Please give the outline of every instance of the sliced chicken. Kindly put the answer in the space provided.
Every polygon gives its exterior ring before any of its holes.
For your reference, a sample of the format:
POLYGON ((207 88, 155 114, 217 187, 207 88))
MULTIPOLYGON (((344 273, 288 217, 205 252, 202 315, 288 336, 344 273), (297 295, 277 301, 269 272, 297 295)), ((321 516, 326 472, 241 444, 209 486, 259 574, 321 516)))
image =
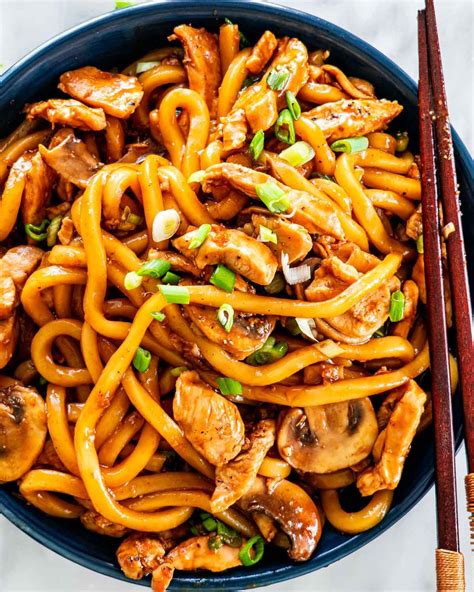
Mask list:
MULTIPOLYGON (((280 42, 275 56, 261 80, 255 83, 243 91, 238 98, 229 116, 224 120, 223 131, 225 136, 227 126, 232 119, 234 112, 243 109, 250 129, 254 133, 260 130, 267 130, 277 121, 278 112, 286 103, 285 92, 290 91, 296 95, 308 80, 309 74, 307 49, 302 42, 294 38, 282 38, 280 42), (276 91, 271 89, 267 83, 267 76, 274 70, 288 73, 288 77, 282 89, 276 91)), ((237 150, 245 144, 244 140, 240 145, 235 144, 232 149, 237 150)))
POLYGON ((221 81, 221 65, 217 37, 203 28, 199 29, 186 25, 180 25, 174 28, 174 35, 170 36, 170 40, 178 39, 183 45, 185 52, 185 56, 183 61, 188 77, 190 89, 195 90, 203 97, 208 107, 211 119, 216 118, 218 91, 221 81))
POLYGON ((150 573, 159 566, 165 553, 165 549, 160 538, 151 534, 147 535, 136 533, 126 538, 119 546, 116 553, 118 562, 122 570, 127 577, 133 579, 140 579, 144 576, 150 573))
POLYGON ((108 73, 91 66, 87 66, 79 69, 66 72, 61 75, 58 88, 75 99, 93 107, 102 108, 105 113, 118 118, 126 119, 131 116, 138 106, 143 96, 143 89, 137 77, 108 73))
POLYGON ((260 73, 270 59, 278 44, 278 42, 275 36, 271 31, 266 30, 254 46, 250 55, 247 59, 246 64, 248 71, 255 75, 260 73))
POLYGON ((266 419, 259 422, 249 437, 250 442, 248 448, 227 464, 217 468, 215 477, 216 487, 211 500, 211 510, 214 514, 223 511, 228 508, 241 498, 251 487, 262 463, 267 453, 274 443, 276 434, 275 420, 266 419))
POLYGON ((326 234, 339 239, 345 238, 336 210, 326 202, 306 192, 292 189, 281 183, 271 176, 234 163, 220 163, 206 169, 202 182, 202 187, 205 192, 212 193, 217 192, 221 193, 227 189, 233 188, 253 198, 258 199, 255 186, 259 184, 270 183, 280 188, 285 192, 290 204, 288 212, 293 211, 292 222, 299 224, 311 233, 326 234))
POLYGON ((0 320, 0 369, 5 367, 12 357, 15 350, 19 335, 19 327, 17 321, 17 314, 15 310, 9 317, 3 320, 0 320))
POLYGON ((217 225, 212 225, 210 233, 204 243, 194 250, 188 247, 194 236, 194 231, 189 232, 174 240, 173 244, 177 250, 193 261, 200 270, 208 265, 223 264, 251 281, 261 285, 267 285, 271 283, 277 269, 277 261, 271 250, 264 244, 249 236, 240 230, 232 229, 217 225))
POLYGON ((12 248, 7 251, 0 261, 0 274, 8 273, 12 278, 19 293, 20 292, 29 276, 40 264, 43 257, 44 253, 40 248, 26 245, 22 245, 12 248))
POLYGON ((90 130, 95 131, 100 131, 106 127, 106 119, 104 111, 100 108, 96 109, 89 107, 78 101, 71 99, 51 99, 32 104, 27 107, 27 119, 31 120, 36 117, 40 117, 49 121, 50 123, 74 127, 86 131, 90 130))
POLYGON ((422 216, 421 207, 421 203, 417 208, 415 212, 410 216, 406 223, 406 235, 416 241, 421 234, 422 236, 423 230, 422 216))
POLYGON ((223 143, 223 151, 227 154, 239 149, 245 145, 247 133, 247 121, 244 109, 238 109, 232 111, 227 117, 225 126, 223 126, 223 135, 222 139, 223 143))
POLYGON ((176 392, 173 403, 173 409, 174 417, 183 430, 186 437, 194 447, 200 453, 212 464, 219 466, 231 461, 241 450, 245 437, 245 428, 237 406, 216 392, 201 380, 195 371, 182 373, 176 383, 176 392))
POLYGON ((365 99, 343 100, 320 105, 309 111, 304 112, 302 116, 310 119, 318 125, 330 143, 341 138, 360 136, 385 129, 394 118, 401 113, 403 107, 396 101, 365 99))
POLYGON ((259 214, 253 214, 251 219, 257 235, 261 226, 268 228, 276 234, 277 238, 277 245, 270 242, 266 243, 276 256, 279 262, 283 252, 288 255, 289 263, 301 260, 309 253, 312 248, 312 240, 308 231, 302 226, 278 217, 259 214))
POLYGON ((89 151, 86 145, 83 141, 76 137, 73 131, 69 130, 62 141, 51 149, 48 149, 41 145, 39 149, 43 158, 50 167, 59 174, 62 179, 75 185, 80 188, 85 189, 89 180, 101 166, 97 159, 89 151))
POLYGON ((192 537, 180 544, 167 554, 162 564, 153 571, 152 586, 153 592, 164 592, 170 583, 175 569, 187 571, 192 571, 203 569, 213 572, 219 572, 242 565, 239 554, 247 541, 243 540, 240 547, 235 547, 225 544, 218 549, 214 550, 209 547, 209 542, 211 535, 192 537))
MULTIPOLYGON (((375 331, 383 325, 388 318, 390 306, 391 293, 400 288, 400 281, 394 275, 388 282, 364 298, 345 313, 334 317, 315 320, 318 330, 329 338, 347 343, 363 343, 369 340, 375 331)), ((322 264, 315 272, 313 281, 305 291, 307 299, 314 302, 324 301, 336 296, 353 283, 362 275, 355 266, 345 262, 336 256, 331 256, 323 260, 322 264)))
POLYGON ((10 274, 3 271, 0 260, 0 319, 7 319, 13 312, 17 302, 17 292, 15 284, 10 274))
POLYGON ((80 517, 80 520, 83 526, 89 530, 105 536, 108 536, 118 538, 125 536, 129 531, 127 527, 111 522, 103 516, 97 512, 92 510, 84 512, 80 517))
POLYGON ((357 486, 362 496, 368 496, 378 491, 386 489, 392 490, 396 488, 400 480, 404 464, 420 421, 427 397, 425 392, 420 388, 414 380, 409 380, 404 388, 404 394, 397 403, 386 428, 380 434, 374 446, 374 456, 376 464, 360 474, 357 480, 357 486))
POLYGON ((46 217, 46 208, 50 200, 54 184, 56 180, 56 173, 45 163, 39 151, 31 154, 30 165, 26 173, 26 181, 21 205, 22 219, 24 224, 30 224, 39 225, 46 217))

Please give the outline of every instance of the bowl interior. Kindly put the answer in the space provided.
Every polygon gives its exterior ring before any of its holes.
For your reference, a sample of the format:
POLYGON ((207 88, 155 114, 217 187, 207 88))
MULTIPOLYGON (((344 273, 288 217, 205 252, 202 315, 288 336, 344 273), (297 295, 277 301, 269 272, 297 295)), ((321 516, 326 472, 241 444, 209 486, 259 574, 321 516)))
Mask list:
MULTIPOLYGON (((358 38, 331 24, 309 15, 285 8, 250 2, 231 2, 226 0, 208 4, 197 2, 158 2, 115 12, 80 26, 52 40, 28 56, 0 77, 0 137, 8 133, 21 118, 23 104, 55 95, 59 75, 66 70, 90 64, 105 68, 125 65, 152 49, 164 45, 174 26, 183 22, 216 30, 225 15, 238 24, 251 40, 255 40, 267 27, 278 35, 298 36, 311 50, 320 47, 331 49, 331 61, 352 75, 368 79, 375 85, 378 96, 399 100, 404 106, 404 112, 396 121, 396 129, 407 129, 411 138, 417 137, 417 99, 415 84, 392 62, 358 38)), ((314 557, 304 564, 294 564, 282 551, 268 550, 262 562, 250 570, 245 568, 235 569, 224 574, 178 573, 173 581, 172 589, 185 589, 198 586, 210 590, 235 590, 265 585, 300 575, 326 566, 361 547, 389 527, 415 505, 433 484, 433 457, 432 434, 430 429, 416 441, 410 454, 390 512, 379 526, 362 534, 353 536, 342 535, 327 525, 314 557)), ((0 506, 5 516, 37 540, 64 556, 99 572, 118 578, 125 579, 115 563, 116 541, 88 532, 76 521, 68 521, 51 518, 28 506, 13 493, 13 486, 0 489, 0 506)), ((467 253, 474 247, 474 198, 471 160, 464 146, 456 136, 456 152, 463 207, 467 253)), ((459 401, 455 401, 455 428, 457 446, 461 439, 461 415, 459 401)))

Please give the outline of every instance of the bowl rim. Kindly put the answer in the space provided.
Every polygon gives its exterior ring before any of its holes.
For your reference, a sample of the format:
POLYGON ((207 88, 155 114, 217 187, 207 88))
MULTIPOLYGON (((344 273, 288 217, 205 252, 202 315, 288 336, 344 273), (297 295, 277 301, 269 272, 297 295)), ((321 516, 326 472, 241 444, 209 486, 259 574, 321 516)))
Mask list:
MULTIPOLYGON (((217 12, 226 7, 248 12, 265 13, 321 29, 332 36, 344 39, 346 43, 357 49, 384 71, 390 71, 391 77, 402 82, 410 92, 416 94, 417 86, 414 80, 393 61, 380 51, 356 35, 324 19, 297 9, 256 0, 218 0, 206 6, 199 0, 154 0, 148 3, 136 5, 99 15, 72 27, 46 41, 20 59, 0 75, 0 87, 5 89, 0 95, 7 94, 8 83, 20 77, 38 61, 42 61, 53 47, 59 46, 91 31, 98 30, 104 25, 125 20, 127 15, 145 15, 170 6, 180 10, 198 7, 209 16, 217 16, 217 12)), ((196 586, 204 590, 236 590, 268 585, 305 575, 334 563, 366 545, 408 513, 428 492, 434 484, 434 466, 429 466, 426 471, 423 479, 419 480, 400 503, 390 511, 381 524, 350 539, 351 543, 334 548, 322 555, 316 563, 309 561, 305 563, 286 565, 274 570, 270 568, 259 574, 250 571, 243 575, 230 574, 223 576, 175 578, 170 589, 181 590, 196 586), (329 555, 335 552, 339 555, 335 559, 329 555)), ((12 523, 32 538, 50 550, 75 563, 101 574, 131 583, 115 565, 92 557, 81 549, 70 550, 64 547, 51 534, 51 528, 41 525, 30 526, 26 514, 29 509, 25 506, 18 509, 18 503, 8 491, 0 488, 0 512, 12 523)), ((453 128, 453 139, 456 157, 464 169, 469 187, 474 186, 474 164, 467 148, 453 128)), ((463 439, 460 425, 455 434, 457 452, 463 439)), ((148 578, 133 583, 149 586, 148 578)))

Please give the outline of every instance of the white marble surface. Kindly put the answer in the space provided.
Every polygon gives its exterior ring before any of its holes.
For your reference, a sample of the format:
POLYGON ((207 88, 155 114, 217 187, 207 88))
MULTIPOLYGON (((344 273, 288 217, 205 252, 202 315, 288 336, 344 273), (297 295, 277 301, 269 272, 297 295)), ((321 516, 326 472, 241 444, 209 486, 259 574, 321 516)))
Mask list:
MULTIPOLYGON (((434 549, 436 545, 434 493, 432 490, 409 514, 387 532, 361 550, 325 569, 298 579, 269 587, 273 592, 417 592, 434 590, 434 549)), ((41 546, 21 532, 0 516, 0 591, 5 592, 113 592, 139 590, 131 583, 124 583, 96 574, 62 558, 41 546)), ((280 0, 282 4, 316 14, 341 26, 360 36, 392 58, 414 78, 417 74, 416 29, 416 12, 423 2, 415 0, 280 0)), ((42 42, 73 25, 111 9, 115 3, 110 0, 0 0, 0 62, 6 68, 42 42)), ((473 18, 474 2, 470 0, 437 0, 437 9, 450 109, 453 123, 472 152, 473 143, 473 18)), ((465 555, 469 590, 472 583, 472 570, 462 481, 466 470, 464 453, 457 455, 461 537, 462 548, 465 555)))

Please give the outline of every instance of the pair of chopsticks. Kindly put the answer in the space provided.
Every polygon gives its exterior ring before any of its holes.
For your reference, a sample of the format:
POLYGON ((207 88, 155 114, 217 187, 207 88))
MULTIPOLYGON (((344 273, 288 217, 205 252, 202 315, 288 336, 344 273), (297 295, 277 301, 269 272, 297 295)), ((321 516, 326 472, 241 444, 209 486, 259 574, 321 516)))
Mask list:
POLYGON ((467 505, 472 536, 474 531, 474 358, 472 316, 456 173, 434 6, 433 0, 426 0, 425 9, 418 12, 419 76, 419 115, 424 256, 428 307, 429 338, 431 365, 435 450, 438 545, 436 556, 437 588, 439 592, 451 592, 464 591, 464 560, 459 548, 455 466, 452 417, 452 409, 443 269, 441 250, 441 234, 445 236, 449 277, 453 307, 460 380, 464 411, 464 427, 469 473, 466 477, 467 505), (439 207, 442 203, 443 229, 441 225, 439 207))

